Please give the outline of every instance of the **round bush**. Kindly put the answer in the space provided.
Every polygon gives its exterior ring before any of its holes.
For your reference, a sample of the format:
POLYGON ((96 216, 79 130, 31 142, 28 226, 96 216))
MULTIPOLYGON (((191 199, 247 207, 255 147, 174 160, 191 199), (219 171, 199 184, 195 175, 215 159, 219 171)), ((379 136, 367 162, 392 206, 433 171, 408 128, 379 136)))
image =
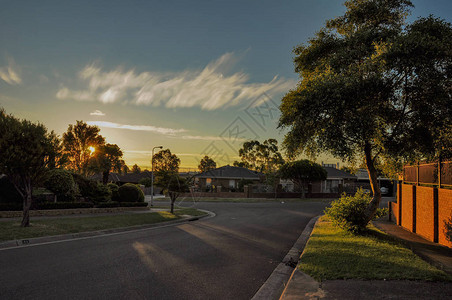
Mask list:
POLYGON ((49 171, 48 171, 44 185, 46 189, 50 190, 52 192, 62 201, 68 200, 72 200, 75 198, 76 190, 75 186, 75 182, 70 172, 62 169, 54 169, 49 171))
POLYGON ((366 227, 368 223, 365 215, 365 211, 368 205, 371 200, 371 196, 367 194, 361 189, 359 189, 354 196, 348 196, 343 194, 340 199, 332 202, 331 207, 325 209, 325 213, 334 224, 339 227, 343 229, 351 232, 356 234, 362 232, 366 227))
POLYGON ((136 185, 131 183, 127 183, 119 187, 119 191, 120 201, 123 202, 144 202, 144 194, 142 190, 136 185))
POLYGON ((110 189, 111 193, 111 200, 114 201, 120 201, 119 188, 119 186, 117 184, 113 183, 108 183, 107 186, 110 189))

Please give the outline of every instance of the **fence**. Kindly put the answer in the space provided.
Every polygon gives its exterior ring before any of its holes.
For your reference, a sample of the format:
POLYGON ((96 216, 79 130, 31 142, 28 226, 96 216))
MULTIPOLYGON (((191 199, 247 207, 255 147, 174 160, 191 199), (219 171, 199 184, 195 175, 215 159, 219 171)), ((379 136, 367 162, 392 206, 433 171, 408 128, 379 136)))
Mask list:
POLYGON ((429 185, 441 187, 443 186, 448 187, 452 187, 452 161, 448 161, 446 162, 442 162, 422 164, 412 165, 405 166, 403 170, 403 182, 408 184, 423 185, 429 185))

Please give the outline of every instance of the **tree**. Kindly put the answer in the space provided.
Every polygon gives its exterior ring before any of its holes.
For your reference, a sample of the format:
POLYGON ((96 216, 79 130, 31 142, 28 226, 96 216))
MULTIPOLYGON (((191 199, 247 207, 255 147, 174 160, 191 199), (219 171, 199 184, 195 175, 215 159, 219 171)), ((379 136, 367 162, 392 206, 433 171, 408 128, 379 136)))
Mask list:
POLYGON ((105 140, 99 133, 100 129, 96 126, 91 126, 82 121, 78 121, 75 125, 70 124, 67 131, 63 135, 63 143, 64 151, 67 156, 69 161, 68 165, 69 169, 79 174, 86 176, 88 172, 88 167, 89 161, 93 153, 101 146, 105 144, 105 140))
POLYGON ((90 169, 102 173, 102 178, 103 184, 107 184, 108 182, 109 175, 111 171, 115 172, 120 172, 125 162, 121 158, 123 154, 119 147, 115 144, 106 144, 98 147, 93 156, 90 160, 90 169))
POLYGON ((169 171, 159 171, 156 180, 156 185, 161 187, 163 192, 170 197, 171 204, 171 208, 170 212, 174 214, 174 204, 177 198, 183 193, 189 192, 189 186, 187 181, 185 178, 181 177, 176 173, 169 171))
POLYGON ((178 173, 179 168, 180 160, 177 156, 177 155, 171 153, 170 149, 166 149, 160 151, 153 156, 154 171, 157 173, 164 172, 174 173, 178 173))
POLYGON ((300 74, 301 79, 296 89, 288 92, 282 99, 279 127, 289 129, 284 140, 284 147, 291 157, 304 152, 313 157, 322 152, 327 152, 338 158, 351 162, 364 160, 369 175, 373 196, 365 212, 367 221, 372 219, 380 203, 381 195, 378 185, 376 163, 393 160, 407 160, 415 157, 433 155, 436 151, 435 144, 438 140, 434 134, 450 125, 452 112, 451 87, 452 54, 451 50, 452 30, 450 24, 432 17, 420 19, 405 27, 405 19, 412 4, 409 0, 350 0, 345 2, 348 11, 342 16, 329 21, 307 44, 295 47, 295 71, 300 74))
POLYGON ((133 173, 137 173, 137 174, 141 173, 141 168, 136 164, 134 164, 131 169, 132 174, 133 173))
POLYGON ((205 172, 216 168, 216 162, 208 156, 206 154, 201 160, 199 165, 198 166, 199 171, 201 172, 205 172))
POLYGON ((304 198, 304 192, 309 182, 316 181, 326 180, 327 176, 327 171, 320 165, 311 161, 307 160, 297 160, 299 161, 288 162, 281 166, 280 172, 282 179, 289 179, 293 181, 301 190, 301 197, 304 198))
POLYGON ((124 164, 121 169, 121 173, 126 174, 130 171, 129 170, 128 166, 124 163, 124 164))
POLYGON ((234 162, 234 165, 247 168, 261 172, 266 173, 270 173, 276 171, 279 167, 284 161, 280 153, 278 148, 278 144, 277 140, 273 139, 268 139, 261 144, 259 141, 255 140, 244 142, 242 147, 239 151, 239 155, 241 159, 241 162, 234 162))
POLYGON ((29 212, 32 202, 32 187, 42 182, 50 162, 50 157, 55 156, 55 151, 52 143, 53 133, 48 133, 45 125, 24 120, 20 120, 11 115, 7 115, 3 109, 0 109, 0 173, 6 174, 17 190, 23 200, 23 218, 21 224, 22 228, 29 226, 29 212))

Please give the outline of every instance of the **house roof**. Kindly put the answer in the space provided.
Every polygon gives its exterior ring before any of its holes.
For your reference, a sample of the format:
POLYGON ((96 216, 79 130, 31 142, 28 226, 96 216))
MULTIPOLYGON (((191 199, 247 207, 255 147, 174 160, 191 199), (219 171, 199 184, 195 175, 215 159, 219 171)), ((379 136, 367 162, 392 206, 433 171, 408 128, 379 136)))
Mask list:
POLYGON ((351 174, 342 170, 337 169, 332 167, 324 167, 327 172, 327 179, 357 179, 357 176, 351 174))
MULTIPOLYGON (((130 172, 125 174, 115 173, 111 173, 110 172, 108 181, 111 182, 135 183, 138 183, 141 179, 146 178, 151 178, 151 176, 152 172, 146 171, 144 171, 139 173, 134 173, 130 172)), ((102 179, 102 174, 97 174, 92 177, 92 179, 101 181, 102 179)))
POLYGON ((248 169, 240 167, 231 166, 227 165, 219 168, 213 169, 196 175, 193 177, 200 178, 212 178, 235 179, 244 179, 259 180, 262 174, 256 171, 252 171, 248 169))

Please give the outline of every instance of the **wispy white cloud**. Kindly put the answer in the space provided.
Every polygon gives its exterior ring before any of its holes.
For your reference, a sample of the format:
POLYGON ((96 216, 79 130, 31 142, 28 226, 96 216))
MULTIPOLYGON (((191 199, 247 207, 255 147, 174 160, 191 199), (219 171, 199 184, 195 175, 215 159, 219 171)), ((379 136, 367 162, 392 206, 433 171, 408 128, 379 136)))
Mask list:
POLYGON ((231 138, 226 137, 214 136, 202 136, 188 135, 184 135, 177 138, 180 138, 190 140, 196 140, 215 141, 230 140, 246 141, 246 139, 242 138, 231 137, 231 138))
POLYGON ((90 115, 95 116, 105 116, 105 112, 104 114, 103 112, 99 110, 94 110, 96 111, 91 112, 90 115))
POLYGON ((108 128, 123 129, 137 131, 148 131, 163 134, 172 135, 188 131, 185 129, 180 129, 166 128, 147 125, 135 125, 121 124, 112 122, 102 121, 87 121, 87 124, 102 127, 108 128))
POLYGON ((0 78, 4 81, 11 85, 14 85, 22 83, 22 79, 20 76, 20 70, 16 65, 12 57, 9 61, 8 66, 2 67, 0 67, 0 78))
POLYGON ((104 103, 124 103, 142 105, 165 106, 169 108, 186 107, 199 107, 205 110, 212 110, 239 105, 256 98, 265 93, 270 95, 286 91, 294 87, 296 80, 274 77, 270 82, 262 83, 250 83, 248 75, 242 72, 234 73, 230 75, 224 75, 238 59, 233 53, 226 53, 218 59, 210 63, 203 70, 189 70, 177 73, 168 74, 147 72, 137 73, 133 70, 124 71, 120 67, 112 71, 105 71, 93 64, 85 67, 78 75, 81 80, 87 83, 87 88, 83 90, 72 90, 66 87, 61 88, 56 95, 58 99, 71 99, 81 101, 98 101, 104 103))

